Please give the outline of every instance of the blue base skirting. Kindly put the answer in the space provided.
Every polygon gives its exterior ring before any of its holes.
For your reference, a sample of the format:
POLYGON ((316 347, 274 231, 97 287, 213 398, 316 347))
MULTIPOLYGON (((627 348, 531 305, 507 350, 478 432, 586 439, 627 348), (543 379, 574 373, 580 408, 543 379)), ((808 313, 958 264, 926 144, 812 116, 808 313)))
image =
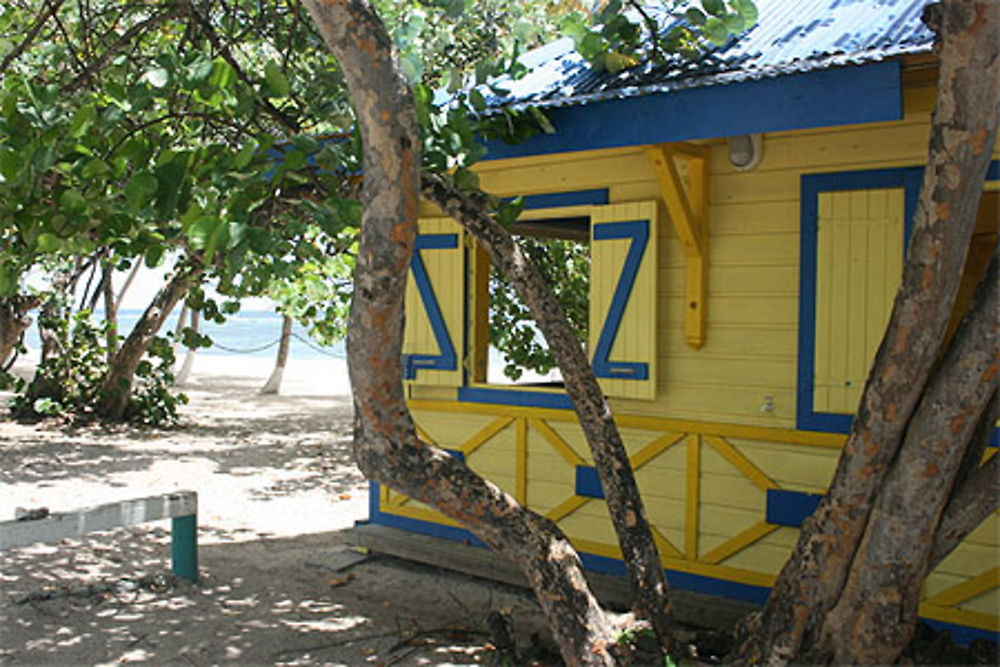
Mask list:
MULTIPOLYGON (((368 523, 390 527, 477 547, 488 548, 482 541, 465 529, 381 512, 378 506, 379 488, 378 483, 370 482, 370 489, 370 518, 368 523)), ((768 587, 746 584, 668 569, 665 569, 670 586, 682 590, 711 595, 763 605, 766 601, 770 591, 768 587)), ((978 637, 995 642, 1000 642, 1000 632, 978 629, 940 621, 921 619, 936 630, 950 630, 954 643, 965 646, 978 637)), ((621 560, 580 552, 581 561, 588 570, 610 575, 625 576, 625 566, 621 560)))

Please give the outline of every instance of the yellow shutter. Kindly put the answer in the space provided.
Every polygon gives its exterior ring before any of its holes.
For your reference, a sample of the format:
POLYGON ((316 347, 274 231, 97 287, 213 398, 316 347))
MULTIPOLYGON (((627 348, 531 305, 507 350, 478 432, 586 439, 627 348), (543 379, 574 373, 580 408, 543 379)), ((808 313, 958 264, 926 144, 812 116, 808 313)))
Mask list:
POLYGON ((901 279, 903 255, 904 200, 902 187, 819 193, 818 206, 814 411, 819 412, 852 414, 855 410, 871 363, 883 336, 894 297, 901 279))
POLYGON ((406 303, 406 321, 404 333, 404 378, 419 385, 460 386, 463 381, 462 361, 464 346, 464 295, 465 273, 463 231, 457 223, 447 218, 421 219, 407 286, 406 303))
POLYGON ((656 278, 657 203, 651 201, 593 207, 591 217, 591 251, 589 351, 595 372, 606 394, 610 396, 653 400, 656 392, 657 307, 656 278))

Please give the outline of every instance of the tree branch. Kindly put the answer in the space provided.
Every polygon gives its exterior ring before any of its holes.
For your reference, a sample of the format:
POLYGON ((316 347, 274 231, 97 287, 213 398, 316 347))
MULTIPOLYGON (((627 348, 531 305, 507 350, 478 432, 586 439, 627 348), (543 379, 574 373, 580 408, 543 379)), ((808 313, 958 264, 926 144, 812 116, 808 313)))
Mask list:
MULTIPOLYGON (((942 514, 934 540, 927 569, 930 573, 971 532, 1000 507, 1000 456, 994 454, 986 463, 975 468, 968 477, 957 486, 942 514)), ((969 451, 981 452, 991 437, 1000 414, 1000 395, 994 394, 989 408, 984 412, 969 451)))
POLYGON ((635 598, 636 614, 650 621, 663 647, 670 651, 673 647, 669 591, 635 477, 610 407, 590 364, 549 284, 507 230, 486 214, 483 206, 452 186, 443 176, 424 173, 422 186, 423 196, 461 224, 488 252, 493 263, 508 279, 531 312, 560 368, 565 385, 594 458, 635 598))
POLYGON ((36 20, 24 38, 0 63, 0 81, 5 73, 8 68, 33 42, 44 25, 58 10, 65 0, 54 0, 54 2, 45 2, 45 8, 36 20))
POLYGON ((275 106, 268 100, 257 93, 254 82, 251 80, 235 58, 231 50, 220 38, 209 21, 202 15, 198 11, 191 0, 184 0, 189 14, 203 30, 206 37, 219 54, 233 69, 239 79, 244 82, 253 93, 255 101, 261 109, 279 123, 284 128, 295 134, 301 132, 301 125, 297 120, 275 106))

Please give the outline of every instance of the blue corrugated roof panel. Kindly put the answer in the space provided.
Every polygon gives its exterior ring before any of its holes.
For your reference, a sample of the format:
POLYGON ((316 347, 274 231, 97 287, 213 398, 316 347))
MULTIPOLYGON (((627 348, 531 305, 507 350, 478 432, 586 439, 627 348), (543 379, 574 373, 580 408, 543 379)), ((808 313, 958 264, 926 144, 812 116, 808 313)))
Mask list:
POLYGON ((934 34, 920 21, 921 13, 930 0, 756 0, 760 18, 755 26, 725 46, 708 52, 696 61, 681 61, 659 66, 641 65, 617 74, 595 72, 575 51, 571 39, 562 39, 523 55, 522 61, 530 71, 518 80, 505 79, 497 82, 509 92, 505 95, 489 97, 490 105, 510 107, 535 106, 547 107, 579 105, 594 101, 636 96, 679 89, 730 83, 882 60, 902 55, 930 51, 934 34))

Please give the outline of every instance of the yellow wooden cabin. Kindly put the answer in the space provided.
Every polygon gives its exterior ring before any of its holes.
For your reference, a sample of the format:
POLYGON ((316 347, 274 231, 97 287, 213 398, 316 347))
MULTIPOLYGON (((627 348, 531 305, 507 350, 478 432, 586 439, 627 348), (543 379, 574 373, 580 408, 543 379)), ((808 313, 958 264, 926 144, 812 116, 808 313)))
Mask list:
MULTIPOLYGON (((798 527, 825 493, 900 279, 907 230, 926 157, 936 74, 930 34, 918 20, 924 1, 846 2, 834 0, 758 0, 758 26, 689 73, 594 75, 563 41, 527 55, 528 76, 513 83, 505 104, 546 106, 557 131, 516 146, 490 144, 490 158, 477 166, 483 189, 503 197, 525 197, 524 221, 585 221, 591 254, 589 355, 616 413, 672 586, 761 603, 797 538, 798 527)), ((561 388, 489 383, 486 324, 488 259, 456 224, 428 206, 423 209, 407 304, 406 361, 410 406, 424 439, 451 451, 532 509, 557 521, 579 549, 587 567, 616 574, 624 569, 589 451, 561 388)), ((921 617, 952 629, 958 639, 998 636, 1000 516, 993 514, 925 580, 921 617)), ((426 507, 375 485, 370 522, 453 540, 472 541, 471 535, 426 507)), ((997 240, 1000 152, 995 147, 961 298, 965 303, 997 240)))

